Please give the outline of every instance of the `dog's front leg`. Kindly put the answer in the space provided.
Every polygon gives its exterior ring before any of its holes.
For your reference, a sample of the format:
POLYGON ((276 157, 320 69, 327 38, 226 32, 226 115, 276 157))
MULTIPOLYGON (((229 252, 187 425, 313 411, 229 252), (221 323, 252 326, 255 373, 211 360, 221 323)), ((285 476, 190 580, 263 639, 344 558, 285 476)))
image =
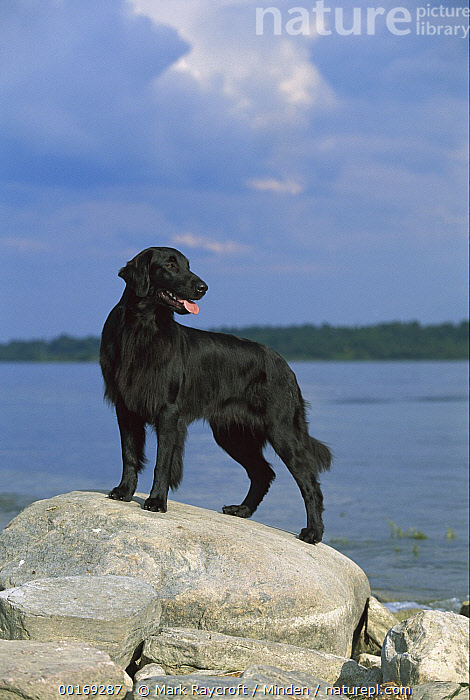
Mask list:
POLYGON ((141 418, 136 414, 128 410, 120 400, 116 405, 116 411, 121 439, 123 472, 120 484, 109 493, 109 498, 116 500, 131 501, 137 486, 138 473, 142 470, 144 463, 145 425, 141 418))
POLYGON ((153 484, 149 497, 144 504, 144 509, 156 512, 167 512, 168 488, 177 489, 182 477, 184 445, 186 436, 186 424, 180 417, 177 409, 172 406, 161 411, 156 424, 157 442, 157 456, 153 484))

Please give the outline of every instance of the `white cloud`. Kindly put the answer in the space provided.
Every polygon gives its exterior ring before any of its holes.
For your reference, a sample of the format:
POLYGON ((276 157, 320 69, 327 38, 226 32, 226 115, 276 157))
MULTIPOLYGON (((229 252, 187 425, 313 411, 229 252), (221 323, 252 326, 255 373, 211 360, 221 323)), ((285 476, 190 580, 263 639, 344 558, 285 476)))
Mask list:
POLYGON ((281 194, 285 194, 296 195, 300 194, 304 191, 304 187, 298 182, 291 180, 280 181, 280 180, 273 178, 267 178, 261 179, 253 178, 246 181, 249 188, 261 191, 270 191, 281 194))
POLYGON ((177 30, 181 37, 190 44, 191 50, 166 71, 174 81, 178 76, 192 79, 202 91, 215 91, 227 99, 233 113, 248 120, 253 127, 260 127, 296 123, 304 118, 305 112, 313 108, 324 109, 336 105, 334 92, 310 60, 309 45, 311 38, 293 37, 255 36, 255 7, 244 0, 216 3, 211 0, 173 0, 170 4, 151 0, 129 0, 137 13, 146 15, 156 22, 165 24, 177 30))
POLYGON ((232 241, 215 241, 202 236, 196 236, 190 233, 186 233, 173 236, 173 242, 178 245, 181 244, 189 247, 189 248, 206 250, 218 254, 226 254, 243 253, 250 250, 250 246, 232 241))

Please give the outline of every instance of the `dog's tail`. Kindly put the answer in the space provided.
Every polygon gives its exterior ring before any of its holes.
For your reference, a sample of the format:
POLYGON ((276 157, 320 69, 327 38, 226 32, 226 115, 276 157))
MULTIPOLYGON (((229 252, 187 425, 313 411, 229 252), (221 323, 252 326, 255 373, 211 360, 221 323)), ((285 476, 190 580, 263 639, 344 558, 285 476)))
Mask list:
POLYGON ((321 442, 310 436, 309 435, 310 443, 310 450, 313 455, 315 463, 317 467, 317 472, 327 471, 329 470, 332 462, 333 456, 330 450, 326 445, 321 442))

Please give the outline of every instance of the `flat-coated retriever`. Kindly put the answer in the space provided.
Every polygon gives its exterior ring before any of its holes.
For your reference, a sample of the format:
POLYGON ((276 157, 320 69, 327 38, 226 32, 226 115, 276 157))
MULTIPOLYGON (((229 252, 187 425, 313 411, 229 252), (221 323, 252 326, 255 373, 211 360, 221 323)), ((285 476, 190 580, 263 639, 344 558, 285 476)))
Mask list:
POLYGON ((307 527, 301 530, 300 539, 313 544, 321 541, 323 532, 323 497, 317 477, 319 472, 329 468, 331 460, 329 448, 308 434, 304 402, 294 374, 284 360, 273 350, 258 343, 226 334, 203 331, 183 326, 174 321, 173 314, 197 314, 199 310, 194 300, 201 299, 209 287, 190 270, 187 258, 174 248, 152 247, 140 252, 118 272, 127 284, 122 298, 109 315, 103 329, 100 356, 100 362, 105 384, 105 397, 115 406, 121 437, 123 468, 122 481, 108 494, 111 499, 130 501, 137 487, 137 475, 144 465, 145 425, 150 425, 156 430, 158 447, 153 486, 143 508, 151 511, 166 512, 168 488, 177 489, 182 477, 184 444, 188 425, 199 418, 209 422, 216 442, 247 471, 250 481, 249 491, 242 504, 223 507, 224 513, 241 517, 251 517, 267 492, 275 474, 263 456, 263 447, 269 442, 291 472, 301 491, 307 512, 307 527))

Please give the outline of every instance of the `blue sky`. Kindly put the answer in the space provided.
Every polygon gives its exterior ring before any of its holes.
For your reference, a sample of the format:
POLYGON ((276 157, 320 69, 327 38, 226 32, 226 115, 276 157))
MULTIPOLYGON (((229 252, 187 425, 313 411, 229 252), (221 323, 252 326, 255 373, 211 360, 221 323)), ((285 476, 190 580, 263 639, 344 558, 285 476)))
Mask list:
MULTIPOLYGON (((198 317, 183 321, 203 328, 255 324, 365 324, 392 320, 457 321, 467 317, 467 176, 468 160, 467 89, 468 40, 462 38, 469 18, 420 18, 422 32, 417 34, 418 11, 440 5, 413 1, 400 6, 384 1, 373 33, 366 34, 367 0, 354 0, 343 5, 344 28, 353 27, 353 9, 363 14, 355 34, 341 35, 332 10, 323 27, 315 23, 314 3, 300 4, 311 17, 310 25, 297 23, 304 33, 287 32, 287 22, 302 15, 295 3, 236 0, 3 0, 0 6, 1 179, 0 228, 2 318, 0 339, 96 334, 124 287, 117 270, 140 249, 153 245, 176 246, 190 258, 192 269, 210 285, 198 317), (263 34, 256 33, 256 8, 276 7, 282 19, 282 33, 275 35, 273 22, 266 15, 263 34), (404 7, 413 21, 387 25, 387 15, 404 18, 404 7)), ((448 3, 447 9, 464 8, 462 2, 448 3)))

